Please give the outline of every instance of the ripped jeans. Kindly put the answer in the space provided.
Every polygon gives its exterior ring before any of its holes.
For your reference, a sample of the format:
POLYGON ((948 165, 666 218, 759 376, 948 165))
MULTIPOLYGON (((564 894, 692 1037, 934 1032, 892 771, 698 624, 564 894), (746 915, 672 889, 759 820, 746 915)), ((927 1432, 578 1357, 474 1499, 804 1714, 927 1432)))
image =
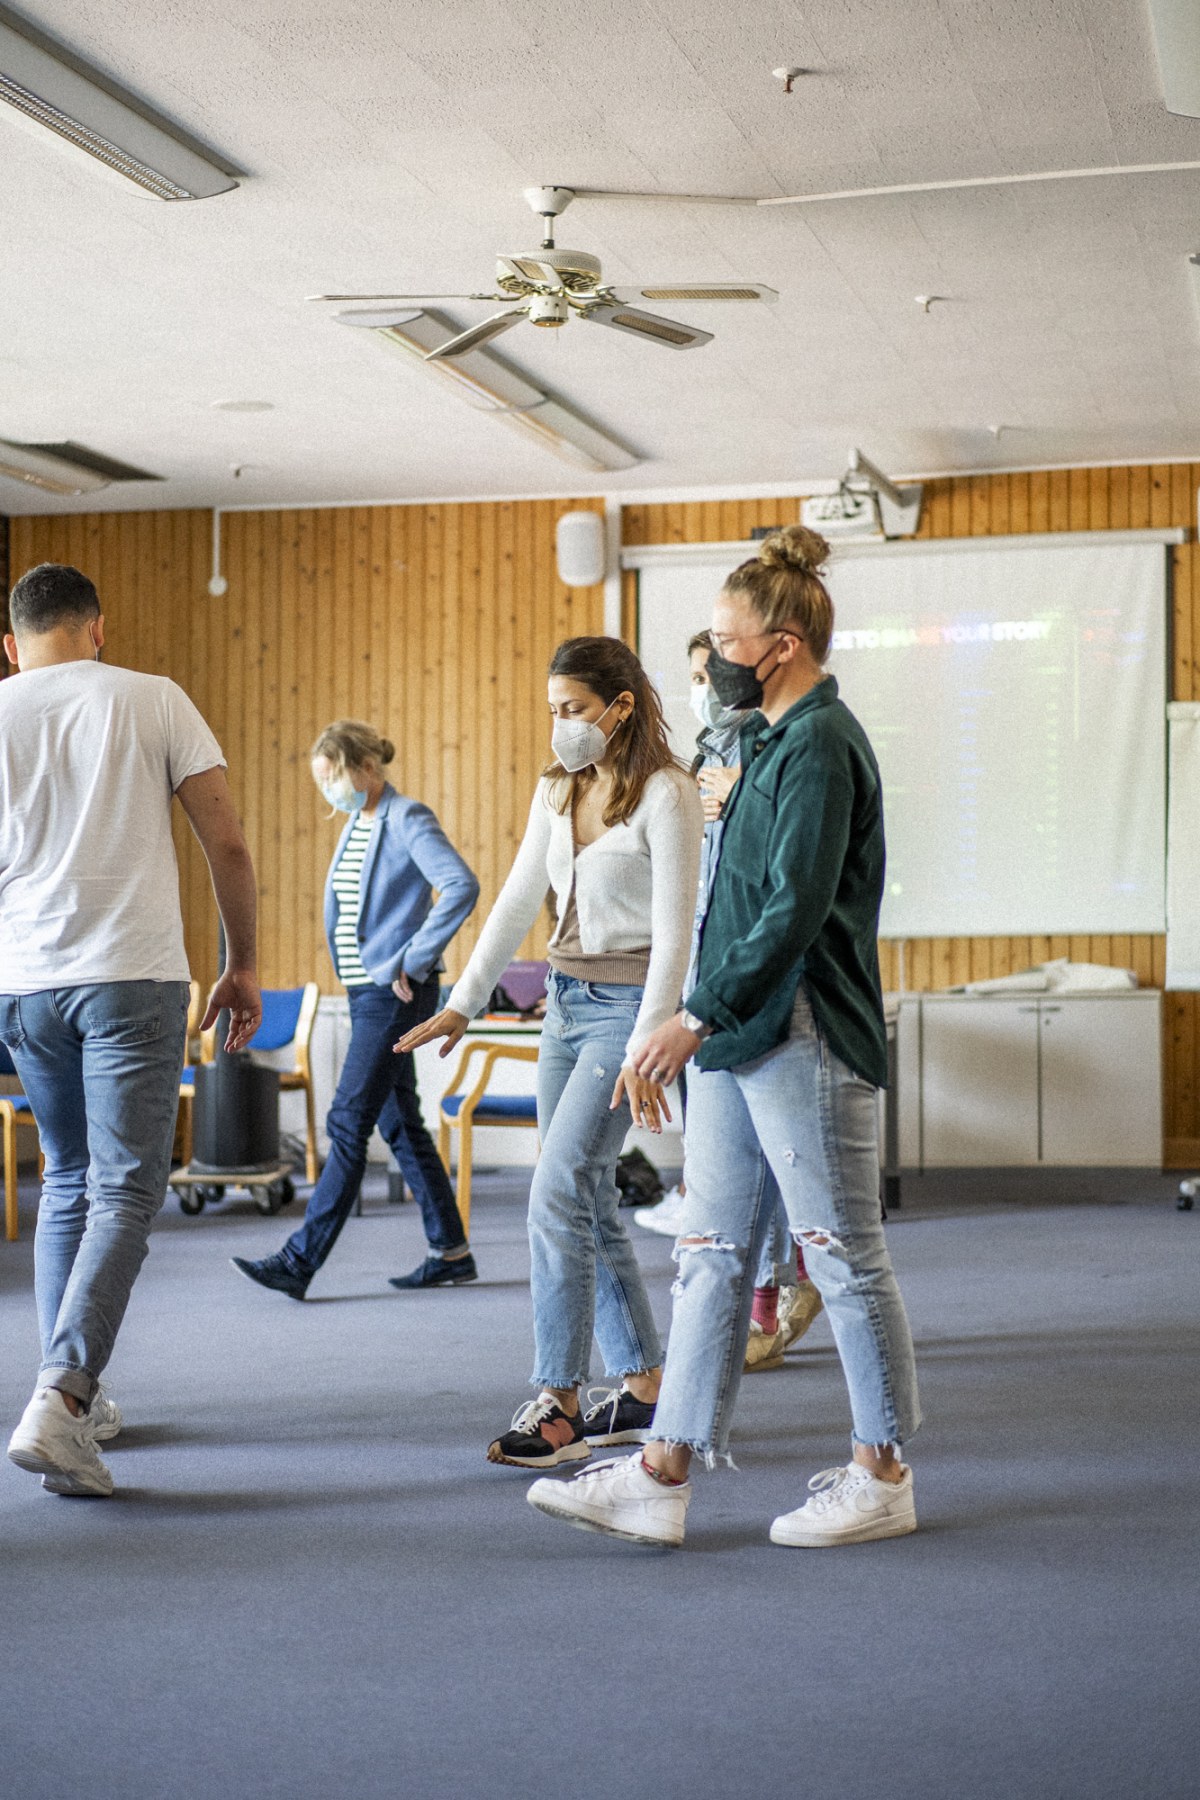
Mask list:
POLYGON ((856 1443, 902 1445, 920 1424, 912 1339, 883 1234, 880 1200, 875 1090, 838 1060, 820 1034, 801 986, 787 1042, 765 1056, 730 1070, 689 1069, 685 1175, 695 1228, 677 1246, 678 1276, 666 1366, 654 1424, 654 1439, 689 1446, 707 1460, 728 1459, 728 1438, 746 1350, 753 1295, 753 1274, 776 1208, 776 1183, 811 1278, 823 1298, 848 1387, 856 1443))
POLYGON ((620 1216, 614 1170, 631 1122, 628 1103, 611 1113, 610 1102, 642 996, 641 987, 583 982, 552 970, 538 1062, 538 1112, 542 1151, 532 1181, 528 1220, 535 1343, 534 1384, 565 1389, 587 1380, 594 1332, 608 1374, 614 1378, 656 1367, 662 1360, 661 1346, 635 1254, 620 1216))

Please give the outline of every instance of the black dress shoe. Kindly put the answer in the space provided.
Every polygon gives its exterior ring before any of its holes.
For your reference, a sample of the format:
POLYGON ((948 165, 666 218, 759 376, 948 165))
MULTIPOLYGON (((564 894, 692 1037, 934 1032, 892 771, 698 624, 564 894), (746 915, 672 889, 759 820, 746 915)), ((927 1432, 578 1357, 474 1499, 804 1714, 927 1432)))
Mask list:
POLYGON ((233 1266, 249 1279, 262 1287, 281 1292, 296 1301, 303 1301, 310 1278, 299 1276, 281 1252, 261 1260, 256 1261, 235 1257, 230 1258, 233 1266))
POLYGON ((469 1254, 452 1260, 437 1254, 430 1254, 417 1269, 406 1275, 389 1279, 389 1284, 398 1289, 412 1289, 465 1284, 479 1279, 473 1255, 469 1254))

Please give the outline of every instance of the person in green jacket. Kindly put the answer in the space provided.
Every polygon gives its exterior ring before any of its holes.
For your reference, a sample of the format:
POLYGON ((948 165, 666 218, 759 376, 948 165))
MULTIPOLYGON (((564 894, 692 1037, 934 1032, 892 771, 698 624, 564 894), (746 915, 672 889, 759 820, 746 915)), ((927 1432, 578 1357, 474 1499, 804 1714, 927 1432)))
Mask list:
POLYGON ((807 1503, 773 1521, 773 1543, 819 1547, 901 1535, 916 1529, 912 1476, 900 1449, 921 1423, 911 1334, 884 1238, 879 1193, 876 1095, 887 1079, 887 1046, 876 948, 885 856, 880 774, 869 741, 825 668, 833 633, 833 607, 820 573, 829 548, 816 533, 795 525, 772 535, 729 577, 715 603, 709 678, 721 703, 763 715, 742 732, 742 776, 726 808, 720 857, 701 937, 696 979, 681 1011, 644 1041, 635 1064, 640 1075, 670 1082, 690 1060, 686 1177, 695 1229, 681 1236, 670 1341, 651 1439, 640 1453, 595 1465, 571 1483, 538 1481, 527 1495, 532 1505, 568 1522, 639 1542, 681 1544, 691 1488, 687 1478, 692 1457, 729 1461, 729 1430, 748 1338, 754 1271, 778 1190, 831 1324, 848 1387, 853 1425, 851 1461, 813 1477, 807 1503))

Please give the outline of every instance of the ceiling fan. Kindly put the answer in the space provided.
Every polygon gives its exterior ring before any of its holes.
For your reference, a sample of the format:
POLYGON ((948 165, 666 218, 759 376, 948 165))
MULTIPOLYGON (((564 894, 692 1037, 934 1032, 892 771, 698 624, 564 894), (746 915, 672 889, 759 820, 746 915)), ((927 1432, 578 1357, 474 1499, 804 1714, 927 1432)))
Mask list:
POLYGON ((526 202, 544 221, 543 242, 537 251, 497 257, 496 292, 454 295, 326 294, 309 297, 320 302, 369 302, 373 304, 337 315, 340 323, 372 329, 386 328, 414 315, 410 309, 444 301, 507 302, 506 308, 427 352, 425 360, 434 361, 462 356, 525 321, 546 329, 564 326, 572 316, 676 349, 697 348, 711 341, 712 334, 637 307, 636 301, 776 301, 777 291, 756 282, 719 282, 614 288, 603 282, 600 260, 587 252, 556 248, 553 223, 575 196, 575 190, 563 187, 526 188, 526 202))

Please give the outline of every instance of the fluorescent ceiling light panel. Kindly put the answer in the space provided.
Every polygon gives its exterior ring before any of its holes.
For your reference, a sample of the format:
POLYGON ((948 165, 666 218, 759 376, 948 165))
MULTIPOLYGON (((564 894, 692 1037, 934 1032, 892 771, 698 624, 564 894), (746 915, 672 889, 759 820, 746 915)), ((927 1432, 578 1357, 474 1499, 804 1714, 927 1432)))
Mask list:
MULTIPOLYGON (((395 324, 368 326, 380 343, 404 354, 438 379, 453 384, 467 401, 567 461, 595 473, 631 468, 640 460, 623 445, 562 402, 552 398, 485 348, 452 359, 426 363, 425 354, 458 334, 458 327, 440 314, 425 309, 417 313, 397 311, 395 324)), ((339 324, 361 325, 351 312, 336 315, 339 324)))
POLYGON ((57 495, 71 497, 99 490, 111 484, 111 475, 34 447, 0 439, 0 476, 57 495))
POLYGON ((156 197, 166 200, 195 200, 228 191, 238 185, 231 172, 188 143, 177 130, 4 7, 0 5, 0 97, 28 119, 42 125, 156 197))
POLYGON ((1200 118, 1200 7, 1195 0, 1149 0, 1151 19, 1167 111, 1174 114, 1200 118))

